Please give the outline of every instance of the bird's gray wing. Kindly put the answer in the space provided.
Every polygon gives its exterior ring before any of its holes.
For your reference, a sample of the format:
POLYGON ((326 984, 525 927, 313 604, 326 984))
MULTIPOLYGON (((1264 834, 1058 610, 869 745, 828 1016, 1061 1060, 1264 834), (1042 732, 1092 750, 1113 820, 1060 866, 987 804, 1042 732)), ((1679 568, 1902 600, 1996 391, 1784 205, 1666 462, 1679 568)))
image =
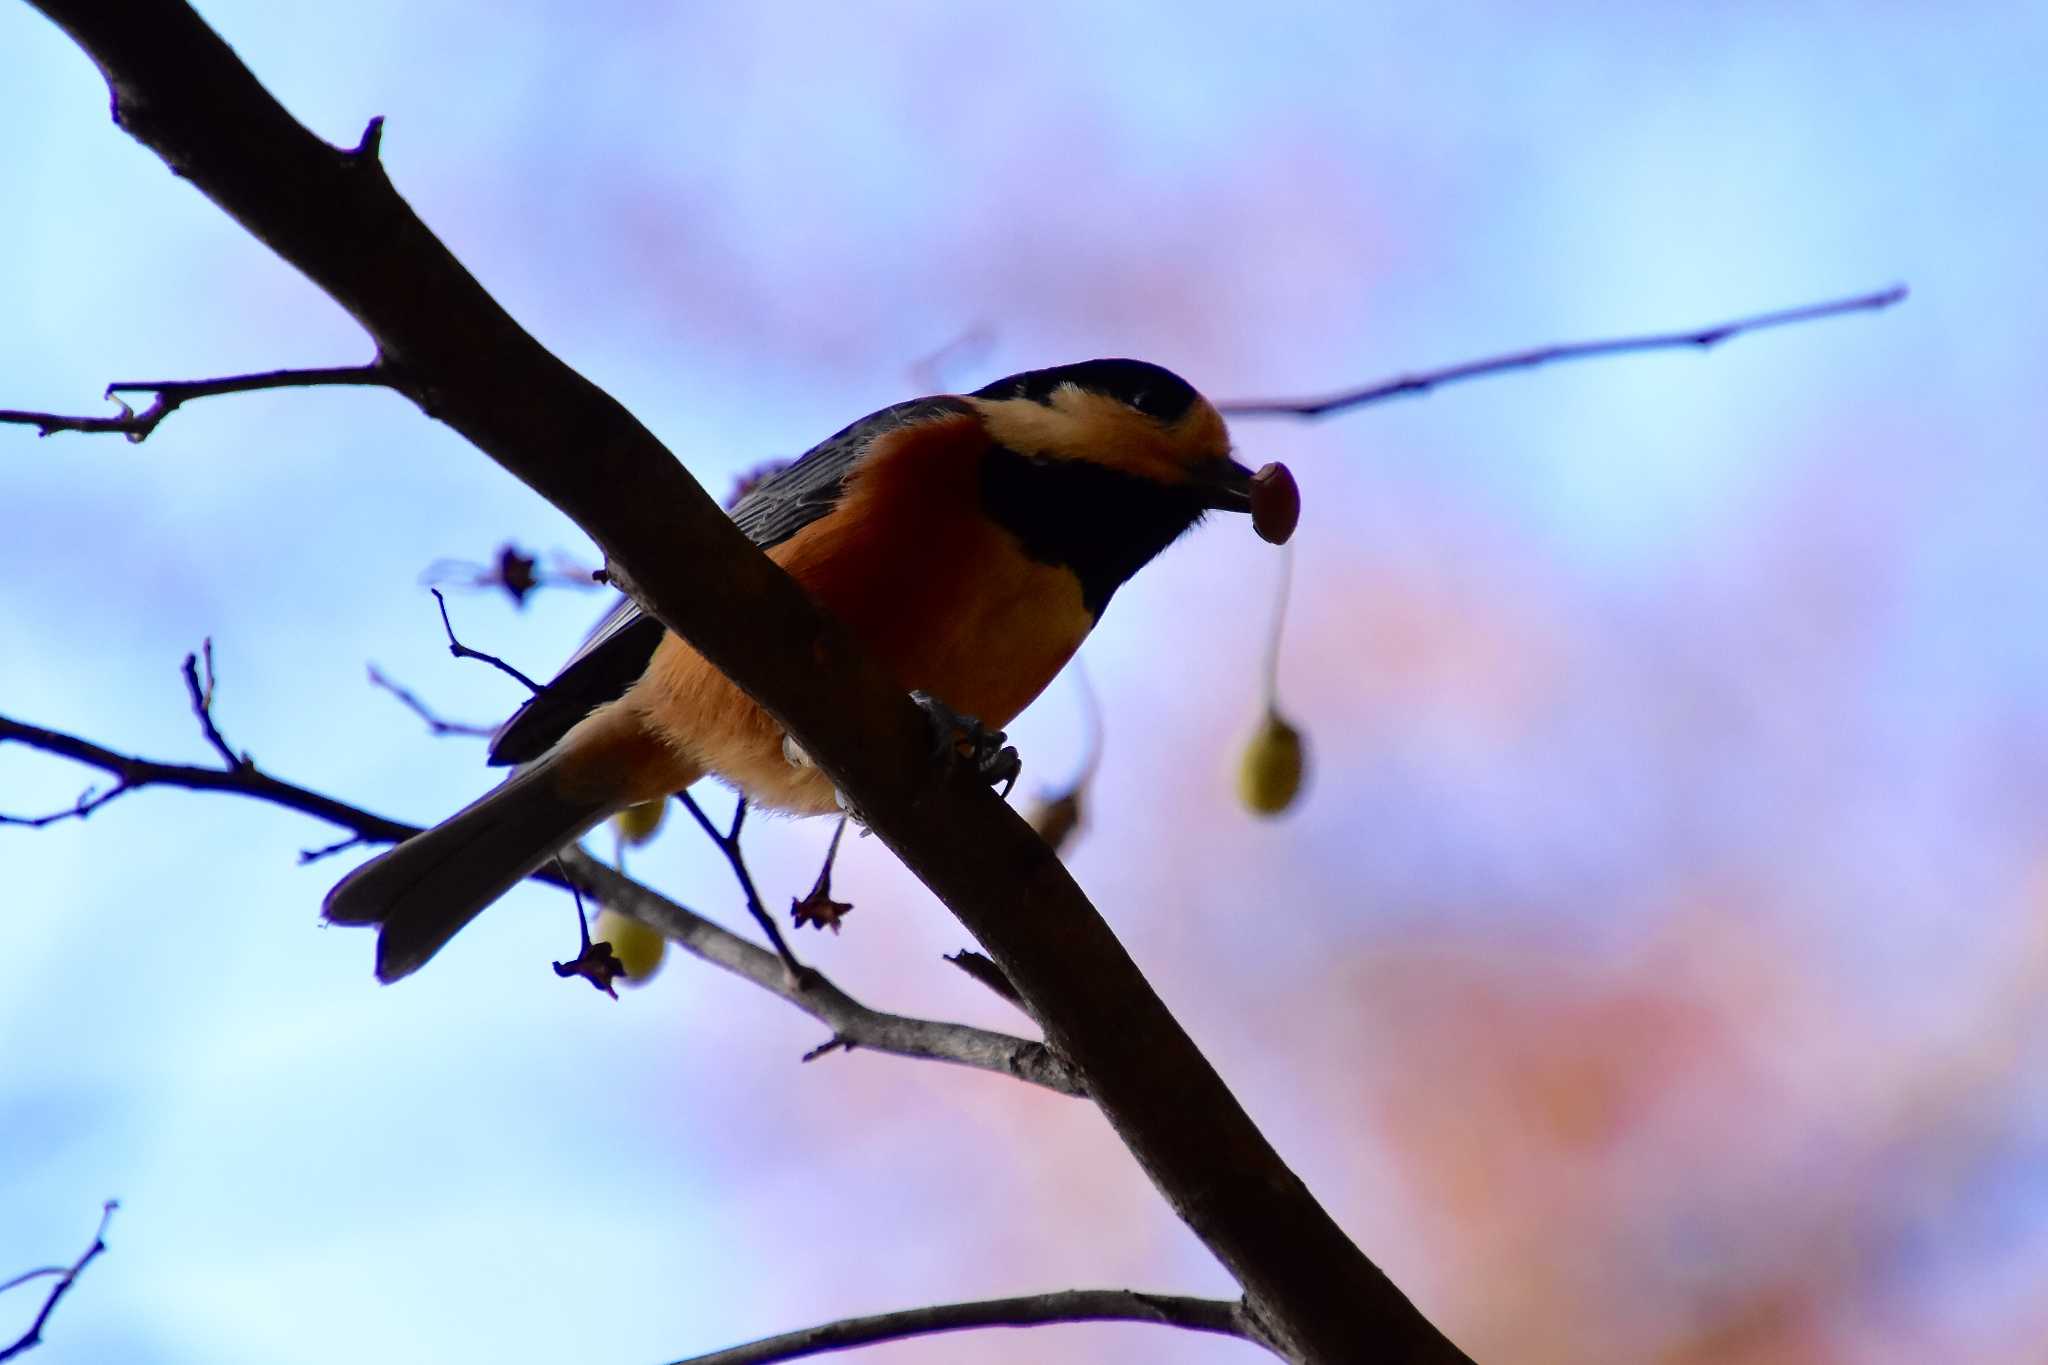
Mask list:
MULTIPOLYGON (((622 695, 644 672, 665 632, 660 622, 644 613, 632 599, 621 595, 553 678, 511 716, 492 736, 488 762, 497 767, 538 759, 595 708, 622 695)), ((904 426, 973 411, 959 398, 937 397, 906 401, 873 413, 825 440, 785 467, 764 477, 741 497, 730 513, 741 530, 762 550, 780 544, 836 506, 849 475, 880 436, 904 426)))

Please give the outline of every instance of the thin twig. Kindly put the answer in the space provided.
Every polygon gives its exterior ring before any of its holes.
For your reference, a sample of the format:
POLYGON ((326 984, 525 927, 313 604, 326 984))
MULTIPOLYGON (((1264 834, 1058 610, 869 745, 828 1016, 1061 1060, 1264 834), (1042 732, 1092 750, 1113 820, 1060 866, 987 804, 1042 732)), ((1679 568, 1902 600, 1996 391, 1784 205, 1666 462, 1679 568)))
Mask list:
POLYGON ((729 831, 721 833, 690 794, 686 791, 675 794, 677 799, 686 808, 724 856, 741 888, 749 911, 768 937, 792 982, 800 986, 808 970, 794 956, 762 901, 740 845, 740 833, 749 805, 744 797, 738 798, 729 831))
POLYGON ((1449 384, 1493 374, 1590 357, 1677 348, 1707 349, 1746 333, 1860 312, 1882 310, 1906 299, 1909 290, 1902 284, 1868 294, 1760 314, 1693 330, 1546 346, 1462 363, 1435 370, 1397 377, 1318 398, 1232 401, 1217 404, 1219 411, 1235 417, 1282 417, 1317 418, 1397 397, 1421 395, 1449 384))
POLYGON ((254 766, 248 754, 237 754, 227 743, 217 727, 212 715, 215 686, 212 644, 210 637, 203 639, 204 681, 202 686, 198 656, 188 653, 181 667, 192 708, 206 739, 221 757, 229 771, 254 766))
POLYGON ((1268 712, 1275 711, 1277 704, 1277 682, 1284 629, 1293 576, 1294 548, 1291 541, 1281 547, 1279 579, 1276 587, 1271 620, 1263 658, 1263 701, 1268 712))
POLYGON ((421 719, 435 736, 490 737, 498 727, 479 724, 446 720, 433 711, 413 692, 381 672, 375 665, 371 663, 368 667, 368 680, 372 685, 388 692, 421 719))
POLYGON ((882 1342, 964 1329, 1110 1321, 1151 1323, 1236 1337, 1261 1346, 1266 1345, 1239 1302, 1124 1290, 1082 1289, 1008 1298, 937 1305, 835 1321, 678 1361, 675 1365, 767 1365, 882 1342))
POLYGON ((203 397, 272 389, 346 386, 397 388, 401 382, 397 368, 380 361, 365 365, 303 369, 286 369, 198 380, 116 382, 107 386, 104 396, 121 410, 118 415, 93 417, 18 410, 0 410, 0 423, 36 426, 41 437, 65 431, 120 434, 136 444, 146 439, 164 419, 188 401, 203 397), (153 392, 154 400, 139 413, 115 394, 153 392))
POLYGON ((530 692, 537 693, 542 690, 541 686, 515 667, 497 656, 473 649, 461 643, 453 630, 444 596, 438 588, 429 588, 438 605, 451 653, 454 657, 475 659, 489 664, 526 686, 530 692))
POLYGON ((116 785, 105 793, 88 793, 75 807, 35 818, 0 814, 0 824, 39 828, 66 819, 83 818, 122 795, 153 786, 231 793, 296 810, 351 831, 359 839, 372 842, 395 842, 418 832, 418 827, 378 817, 324 795, 274 778, 252 765, 217 768, 155 761, 118 753, 84 739, 0 716, 0 744, 17 743, 94 768, 114 777, 116 785))
MULTIPOLYGON (((577 847, 559 859, 568 876, 550 866, 534 874, 534 879, 564 888, 573 883, 602 903, 657 929, 684 951, 786 1001, 829 1028, 836 1045, 917 1059, 944 1061, 1001 1074, 1069 1096, 1086 1096, 1079 1074, 1042 1042, 954 1023, 890 1014, 863 1005, 812 968, 796 981, 777 955, 606 866, 577 847)), ((87 808, 34 819, 0 816, 0 823, 34 827, 82 815, 117 796, 148 787, 227 793, 298 811, 350 831, 350 837, 329 848, 308 851, 319 857, 352 845, 396 843, 419 832, 418 826, 392 820, 274 777, 253 766, 225 769, 159 762, 117 753, 83 738, 0 717, 0 745, 16 743, 106 772, 117 785, 87 808)))
POLYGON ((4 1293, 20 1285, 40 1278, 65 1275, 67 1268, 62 1266, 46 1266, 23 1272, 5 1281, 0 1281, 0 1293, 4 1293))
POLYGON ((300 851, 298 861, 302 866, 327 858, 356 847, 366 846, 369 841, 358 835, 350 835, 330 844, 300 851))
MULTIPOLYGON (((106 1200, 104 1204, 93 1242, 81 1256, 66 1269, 58 1270, 59 1280, 51 1289, 36 1317, 24 1334, 11 1344, 0 1350, 0 1362, 11 1360, 41 1343, 41 1334, 58 1303, 71 1288, 87 1266, 107 1249, 103 1238, 113 1213, 119 1206, 116 1200, 106 1200)), ((47 1272, 37 1271, 10 1281, 0 1289, 4 1290, 47 1272)))

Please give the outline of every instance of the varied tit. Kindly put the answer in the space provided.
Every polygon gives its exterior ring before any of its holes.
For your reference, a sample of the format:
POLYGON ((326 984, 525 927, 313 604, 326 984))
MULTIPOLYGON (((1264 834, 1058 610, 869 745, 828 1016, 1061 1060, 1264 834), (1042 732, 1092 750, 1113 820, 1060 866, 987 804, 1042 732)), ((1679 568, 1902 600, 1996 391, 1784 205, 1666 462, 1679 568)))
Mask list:
MULTIPOLYGON (((1090 632, 1119 586, 1211 510, 1251 511, 1251 472, 1231 458, 1227 427, 1213 406, 1171 371, 1132 359, 1105 359, 1015 375, 968 394, 900 402, 856 422, 751 489, 731 513, 741 529, 859 639, 902 686, 993 728, 1007 723, 1047 686, 1090 632)), ((609 815, 717 776, 757 805, 805 815, 835 810, 837 793, 764 710, 659 621, 622 599, 568 663, 493 737, 491 763, 519 765, 503 784, 455 815, 362 865, 330 891, 323 910, 330 922, 380 924, 376 974, 387 982, 414 972, 487 905, 609 815)))

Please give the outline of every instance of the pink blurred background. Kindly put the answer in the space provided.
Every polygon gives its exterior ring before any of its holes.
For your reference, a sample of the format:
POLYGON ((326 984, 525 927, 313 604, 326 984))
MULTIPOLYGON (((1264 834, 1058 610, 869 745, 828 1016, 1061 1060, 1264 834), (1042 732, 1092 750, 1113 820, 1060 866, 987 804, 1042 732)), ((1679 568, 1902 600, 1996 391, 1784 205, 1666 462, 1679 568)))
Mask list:
MULTIPOLYGON (((2023 7, 1472 7, 268 5, 223 0, 202 9, 291 110, 343 144, 380 112, 394 181, 521 321, 646 419, 711 487, 918 389, 917 361, 964 334, 989 338, 950 383, 1104 354, 1159 360, 1219 399, 1317 391, 1522 344, 1692 324, 1908 280, 1915 297, 1896 311, 1679 354, 1537 371, 1318 424, 1241 423, 1245 458, 1289 460, 1307 494, 1280 695, 1313 744, 1312 788, 1288 818, 1264 824, 1234 805, 1227 775, 1255 710, 1275 555, 1239 524, 1207 527, 1126 588, 1084 654, 1107 715, 1108 753, 1073 869, 1248 1107, 1366 1249, 1477 1359, 1525 1362, 2037 1362, 2048 1350, 2042 990, 2048 971, 2043 503, 2043 14, 2023 7)), ((0 1274, 76 1254, 104 1196, 125 1206, 41 1352, 54 1361, 665 1360, 843 1313, 1088 1284, 1229 1293, 1089 1107, 989 1077, 862 1054, 796 1063, 821 1030, 784 1005, 685 960, 615 1005, 548 973, 571 931, 559 896, 523 890, 414 981, 377 989, 365 936, 316 925, 341 861, 296 865, 327 828, 253 803, 166 791, 39 833, 0 829, 0 1274)), ((507 540, 589 557, 574 528, 449 434, 383 394, 327 392, 225 398, 184 409, 144 446, 0 428, 0 712, 157 757, 207 761, 175 673, 184 652, 214 637, 226 734, 275 773, 408 820, 437 819, 489 782, 474 741, 437 740, 363 677, 372 660, 454 716, 494 721, 519 700, 505 679, 447 657, 420 570, 507 540)), ((108 124, 99 79, 55 29, 22 6, 0 9, 1 405, 89 411, 102 383, 367 359, 340 312, 108 124)), ((1018 1028, 1023 1021, 940 960, 964 935, 880 848, 853 843, 840 876, 856 915, 802 951, 868 1004, 1018 1028)), ((1248 1361, 1251 1347, 1144 1327, 1061 1327, 876 1348, 874 1361, 1248 1361)), ((519 609, 489 592, 451 600, 464 638, 541 672, 567 652, 602 602, 558 589, 519 609)), ((673 826, 631 869, 736 926, 739 902, 704 842, 673 826)), ((1062 781, 1082 753, 1077 693, 1061 682, 1017 725, 1030 790, 1062 781)), ((829 827, 763 822, 750 845, 771 901, 806 888, 829 827)), ((0 748, 0 810, 60 808, 89 779, 61 762, 0 748)), ((0 1340, 35 1309, 21 1289, 0 1300, 0 1340)))

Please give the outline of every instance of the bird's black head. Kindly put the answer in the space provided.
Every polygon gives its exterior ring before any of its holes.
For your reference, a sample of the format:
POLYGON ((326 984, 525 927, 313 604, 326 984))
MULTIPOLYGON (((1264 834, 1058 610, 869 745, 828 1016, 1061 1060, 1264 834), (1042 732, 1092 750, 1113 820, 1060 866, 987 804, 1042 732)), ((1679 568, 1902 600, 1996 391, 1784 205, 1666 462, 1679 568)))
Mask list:
POLYGON ((1201 398, 1189 383, 1163 367, 1139 360, 1110 358, 1021 373, 999 380, 974 392, 973 397, 993 400, 1024 399, 1040 405, 1050 405, 1059 389, 1067 386, 1114 401, 1163 424, 1177 423, 1201 398))
POLYGON ((1157 365, 1130 359, 1101 359, 1009 376, 968 396, 995 444, 984 465, 983 494, 988 515, 1016 535, 1028 555, 1070 567, 1082 582, 1084 603, 1097 616, 1115 589, 1211 509, 1249 510, 1249 471, 1230 457, 1230 437, 1221 417, 1184 379, 1157 365))

